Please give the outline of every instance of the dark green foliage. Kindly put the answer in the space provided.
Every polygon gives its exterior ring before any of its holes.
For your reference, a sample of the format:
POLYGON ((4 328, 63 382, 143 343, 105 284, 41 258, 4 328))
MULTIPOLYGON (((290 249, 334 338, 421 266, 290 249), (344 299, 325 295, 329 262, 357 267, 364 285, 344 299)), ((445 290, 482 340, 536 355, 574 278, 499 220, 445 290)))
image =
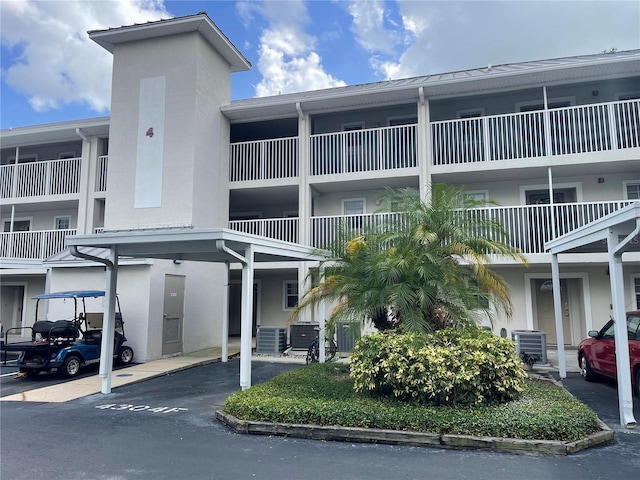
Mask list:
POLYGON ((333 364, 314 364, 279 376, 267 382, 229 396, 224 411, 240 419, 295 424, 305 424, 373 428, 511 438, 574 441, 598 430, 597 418, 594 412, 563 389, 549 383, 526 381, 520 399, 498 405, 473 406, 429 406, 387 398, 382 399, 358 395, 354 390, 347 365, 333 364))
POLYGON ((357 342, 350 360, 351 374, 357 392, 391 396, 404 400, 412 400, 427 404, 441 405, 502 403, 517 397, 522 390, 525 376, 515 352, 513 342, 499 337, 475 327, 463 330, 445 329, 430 334, 386 332, 365 336, 357 342))

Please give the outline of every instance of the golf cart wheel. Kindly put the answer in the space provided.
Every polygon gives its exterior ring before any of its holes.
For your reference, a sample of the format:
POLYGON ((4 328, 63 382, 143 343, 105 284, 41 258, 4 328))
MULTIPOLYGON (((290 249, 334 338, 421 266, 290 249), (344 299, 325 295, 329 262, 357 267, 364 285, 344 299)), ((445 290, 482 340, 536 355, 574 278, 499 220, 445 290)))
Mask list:
POLYGON ((121 348, 117 358, 117 363, 120 365, 127 365, 131 363, 133 361, 134 353, 131 347, 125 346, 121 348))
POLYGON ((73 356, 67 356, 64 361, 60 371, 63 377, 70 378, 77 376, 79 373, 82 365, 80 360, 77 356, 71 355, 73 356))
POLYGON ((583 352, 580 356, 580 370, 581 374, 586 381, 591 381, 595 380, 596 374, 592 370, 585 353, 583 352))

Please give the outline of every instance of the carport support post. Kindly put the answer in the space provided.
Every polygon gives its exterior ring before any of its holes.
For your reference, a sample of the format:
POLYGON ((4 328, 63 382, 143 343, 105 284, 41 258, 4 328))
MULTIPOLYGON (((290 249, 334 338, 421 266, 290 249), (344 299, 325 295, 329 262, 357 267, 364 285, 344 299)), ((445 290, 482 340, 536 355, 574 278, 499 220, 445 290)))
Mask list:
MULTIPOLYGON (((319 326, 319 350, 319 359, 318 359, 320 363, 325 363, 326 359, 324 344, 325 345, 326 330, 325 307, 325 301, 321 299, 318 306, 319 326)), ((324 278, 324 269, 320 267, 319 274, 319 280, 322 282, 324 278)))
POLYGON ((110 250, 109 257, 110 263, 106 263, 106 281, 105 304, 102 332, 100 364, 99 375, 102 381, 101 390, 102 394, 107 394, 111 392, 111 378, 113 363, 114 344, 115 314, 117 275, 118 262, 117 247, 113 245, 110 250))
POLYGON ((222 343, 221 362, 228 362, 228 303, 229 281, 229 261, 224 262, 223 283, 222 316, 222 343))
POLYGON ((251 385, 252 328, 253 308, 253 291, 254 269, 254 248, 251 244, 247 246, 245 253, 246 261, 243 265, 242 278, 242 296, 241 300, 242 304, 241 313, 241 331, 240 366, 240 386, 242 390, 248 389, 251 385))
POLYGON ((553 290, 554 310, 558 359, 559 376, 561 379, 566 378, 566 364, 564 344, 563 322, 560 285, 560 281, 558 255, 554 253, 551 258, 553 290))
POLYGON ((628 428, 636 427, 636 421, 633 414, 633 402, 631 386, 630 363, 628 337, 624 296, 624 280, 623 273, 622 252, 616 252, 619 243, 618 232, 610 228, 607 241, 609 258, 609 270, 611 289, 614 326, 618 394, 620 422, 621 426, 628 428))

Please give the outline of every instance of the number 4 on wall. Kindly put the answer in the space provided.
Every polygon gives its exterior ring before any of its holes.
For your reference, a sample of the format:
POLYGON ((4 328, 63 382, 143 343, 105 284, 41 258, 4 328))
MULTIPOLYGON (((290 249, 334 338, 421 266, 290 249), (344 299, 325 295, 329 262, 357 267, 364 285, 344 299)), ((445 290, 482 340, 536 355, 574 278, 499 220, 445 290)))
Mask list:
POLYGON ((153 127, 149 127, 151 128, 148 128, 145 134, 147 137, 151 137, 150 138, 154 136, 154 131, 153 127))

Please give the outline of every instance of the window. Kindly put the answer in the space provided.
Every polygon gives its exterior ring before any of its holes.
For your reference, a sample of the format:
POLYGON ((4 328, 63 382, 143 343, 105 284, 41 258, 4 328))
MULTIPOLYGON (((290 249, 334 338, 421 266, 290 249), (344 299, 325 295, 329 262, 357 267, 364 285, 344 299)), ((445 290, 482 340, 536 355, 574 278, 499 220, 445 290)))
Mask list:
POLYGON ((458 111, 456 112, 457 118, 461 119, 478 118, 484 116, 484 109, 470 109, 468 110, 464 110, 458 111))
POLYGON ((13 228, 11 228, 11 219, 3 219, 3 232, 9 232, 11 231, 16 232, 21 232, 30 231, 31 219, 27 218, 15 218, 13 222, 13 228))
POLYGON ((388 117, 387 121, 387 126, 395 126, 408 125, 417 124, 418 122, 417 116, 412 115, 410 116, 388 117))
POLYGON ((640 275, 639 277, 635 277, 634 282, 634 293, 636 305, 635 309, 640 309, 640 275))
POLYGON ((57 230, 66 230, 71 228, 70 225, 70 216, 57 216, 54 220, 54 224, 55 224, 54 228, 57 230))
POLYGON ((636 200, 640 199, 640 180, 630 181, 624 182, 625 191, 626 199, 631 200, 636 200))
POLYGON ((76 158, 76 156, 74 151, 66 151, 68 152, 63 152, 59 153, 58 158, 59 159, 71 159, 76 158))
POLYGON ((283 286, 284 298, 284 310, 291 310, 297 305, 298 301, 298 285, 297 281, 285 281, 283 286))
POLYGON ((478 201, 487 201, 488 199, 488 191, 484 190, 472 190, 465 193, 470 196, 475 200, 478 201))
POLYGON ((364 199, 349 199, 347 200, 343 200, 343 215, 360 215, 364 213, 365 201, 364 199))

